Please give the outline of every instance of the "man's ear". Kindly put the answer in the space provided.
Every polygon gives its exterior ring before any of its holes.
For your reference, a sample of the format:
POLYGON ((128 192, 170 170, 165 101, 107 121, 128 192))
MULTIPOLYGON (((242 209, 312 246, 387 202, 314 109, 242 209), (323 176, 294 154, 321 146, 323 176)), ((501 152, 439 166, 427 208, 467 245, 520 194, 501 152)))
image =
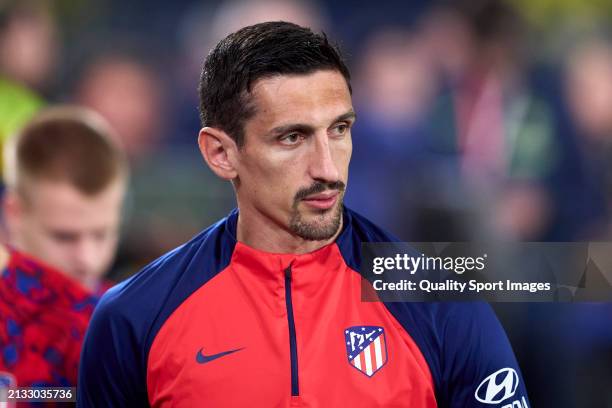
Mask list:
POLYGON ((238 174, 235 166, 238 149, 234 140, 222 130, 210 127, 205 127, 200 130, 198 140, 199 148, 204 159, 212 171, 221 178, 227 180, 232 180, 237 178, 238 174))
POLYGON ((16 230, 18 229, 22 218, 22 214, 24 210, 24 206, 23 199, 14 191, 10 189, 7 189, 2 199, 2 211, 5 222, 5 227, 7 228, 9 235, 14 235, 16 230))

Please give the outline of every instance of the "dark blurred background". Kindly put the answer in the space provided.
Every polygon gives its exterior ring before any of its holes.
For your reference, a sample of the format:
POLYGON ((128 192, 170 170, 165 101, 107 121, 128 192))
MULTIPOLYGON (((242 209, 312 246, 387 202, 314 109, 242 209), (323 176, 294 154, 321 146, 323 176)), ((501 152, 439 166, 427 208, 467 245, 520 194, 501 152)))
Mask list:
MULTIPOLYGON (((325 31, 345 51, 353 76, 354 104, 359 117, 353 131, 354 150, 346 203, 406 241, 460 241, 490 239, 506 241, 612 241, 612 1, 556 0, 352 1, 231 1, 159 0, 137 1, 104 0, 0 1, 0 141, 4 141, 41 107, 58 102, 78 103, 99 111, 117 130, 132 162, 132 180, 120 253, 109 279, 121 280, 226 214, 235 205, 231 186, 215 178, 202 161, 196 143, 199 128, 197 87, 201 62, 213 44, 241 26, 267 20, 287 20, 325 31)), ((592 304, 494 304, 520 361, 534 407, 612 407, 612 305, 592 304)))

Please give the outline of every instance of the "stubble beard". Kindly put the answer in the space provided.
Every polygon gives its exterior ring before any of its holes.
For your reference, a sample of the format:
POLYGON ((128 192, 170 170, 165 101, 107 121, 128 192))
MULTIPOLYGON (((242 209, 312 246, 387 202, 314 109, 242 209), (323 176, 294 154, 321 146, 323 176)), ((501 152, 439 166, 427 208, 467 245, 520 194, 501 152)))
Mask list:
POLYGON ((307 219, 298 207, 304 192, 317 191, 324 191, 326 187, 314 186, 297 194, 293 205, 289 223, 289 228, 292 233, 301 238, 308 241, 322 241, 331 239, 338 231, 340 227, 342 219, 344 190, 344 183, 338 182, 339 184, 332 185, 332 189, 337 189, 339 193, 338 201, 333 208, 318 211, 307 219))

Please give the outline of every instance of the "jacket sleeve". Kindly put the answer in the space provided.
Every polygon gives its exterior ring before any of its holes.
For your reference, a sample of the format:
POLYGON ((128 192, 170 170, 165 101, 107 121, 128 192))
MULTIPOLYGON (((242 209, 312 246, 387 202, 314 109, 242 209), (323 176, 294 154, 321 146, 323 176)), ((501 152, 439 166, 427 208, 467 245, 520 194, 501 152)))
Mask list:
POLYGON ((114 299, 113 295, 115 287, 105 294, 96 308, 87 331, 81 354, 77 391, 77 407, 139 407, 148 406, 148 401, 146 389, 146 366, 142 354, 142 349, 137 338, 135 324, 128 319, 114 299))
POLYGON ((448 313, 441 331, 440 390, 441 405, 453 408, 477 407, 482 408, 529 408, 529 403, 524 382, 511 346, 500 323, 489 305, 482 302, 468 302, 464 303, 454 303, 448 313))

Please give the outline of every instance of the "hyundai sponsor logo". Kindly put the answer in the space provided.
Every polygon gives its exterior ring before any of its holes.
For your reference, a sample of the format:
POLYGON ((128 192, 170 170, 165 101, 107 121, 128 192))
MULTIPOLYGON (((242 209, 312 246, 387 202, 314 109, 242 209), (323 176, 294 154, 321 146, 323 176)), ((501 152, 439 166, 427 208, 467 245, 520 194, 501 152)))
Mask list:
POLYGON ((518 374, 513 368, 502 368, 485 378, 477 388, 475 394, 475 398, 482 403, 491 404, 497 404, 513 396, 517 389, 519 382, 518 374))

